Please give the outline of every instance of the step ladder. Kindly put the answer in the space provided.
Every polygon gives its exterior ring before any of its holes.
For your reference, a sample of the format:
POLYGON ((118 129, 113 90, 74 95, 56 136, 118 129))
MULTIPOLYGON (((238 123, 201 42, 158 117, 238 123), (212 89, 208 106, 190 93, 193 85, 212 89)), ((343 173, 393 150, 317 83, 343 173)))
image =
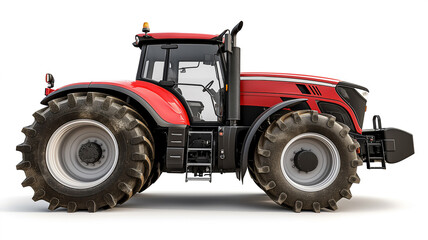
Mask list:
MULTIPOLYGON (((380 141, 373 141, 372 139, 368 140, 366 138, 366 145, 367 157, 366 161, 367 169, 386 169, 385 150, 384 145, 382 140, 380 141), (375 167, 370 164, 375 163, 376 162, 380 162, 382 166, 378 167, 375 167)), ((380 116, 379 115, 375 115, 372 120, 373 124, 373 127, 374 131, 382 129, 382 125, 380 116)))
POLYGON ((185 182, 192 181, 212 181, 212 175, 213 153, 213 131, 188 131, 188 144, 186 158, 186 167, 185 182))
POLYGON ((385 161, 384 150, 383 142, 368 142, 366 143, 367 153, 367 159, 366 161, 367 169, 386 169, 386 165, 385 161), (380 148, 376 150, 380 153, 376 154, 370 154, 371 152, 371 146, 374 150, 374 148, 380 148), (380 162, 381 164, 381 166, 379 167, 375 167, 370 164, 372 164, 376 162, 380 162))

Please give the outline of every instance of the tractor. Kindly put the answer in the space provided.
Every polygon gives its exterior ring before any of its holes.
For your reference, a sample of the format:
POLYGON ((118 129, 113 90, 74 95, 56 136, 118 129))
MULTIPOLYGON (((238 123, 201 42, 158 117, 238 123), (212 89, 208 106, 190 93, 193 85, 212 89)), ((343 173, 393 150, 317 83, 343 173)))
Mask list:
POLYGON ((22 129, 26 140, 15 148, 22 153, 24 159, 15 167, 25 172, 26 177, 22 184, 23 188, 29 186, 34 190, 33 201, 43 200, 49 203, 48 209, 66 208, 69 213, 84 209, 90 212, 114 207, 125 202, 134 195, 145 190, 157 181, 162 173, 182 173, 185 181, 212 181, 213 173, 235 173, 238 180, 243 181, 247 169, 254 182, 277 204, 297 212, 308 211, 319 212, 323 209, 337 210, 337 201, 343 198, 351 199, 350 185, 361 182, 356 169, 365 163, 368 169, 385 169, 387 164, 396 163, 412 155, 414 151, 412 134, 395 128, 382 128, 380 116, 373 116, 373 129, 362 130, 369 89, 358 85, 329 78, 295 74, 240 71, 240 49, 237 45, 237 35, 243 25, 242 20, 231 30, 226 30, 217 35, 181 33, 150 33, 148 23, 144 23, 142 33, 136 35, 133 46, 142 50, 135 81, 81 82, 54 89, 54 76, 46 74, 45 98, 40 103, 45 106, 33 114, 34 123, 22 129))

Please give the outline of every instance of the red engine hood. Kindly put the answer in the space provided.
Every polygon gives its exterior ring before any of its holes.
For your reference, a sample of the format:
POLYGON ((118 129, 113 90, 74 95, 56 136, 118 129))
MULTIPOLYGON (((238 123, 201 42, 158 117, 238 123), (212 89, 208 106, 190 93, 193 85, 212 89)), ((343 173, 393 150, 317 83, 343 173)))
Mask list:
POLYGON ((299 74, 281 73, 258 72, 242 72, 241 75, 241 79, 244 80, 255 80, 278 81, 284 81, 293 82, 293 81, 305 83, 323 85, 337 85, 337 84, 340 80, 335 79, 316 76, 304 75, 299 74), (283 79, 286 78, 287 80, 283 79))

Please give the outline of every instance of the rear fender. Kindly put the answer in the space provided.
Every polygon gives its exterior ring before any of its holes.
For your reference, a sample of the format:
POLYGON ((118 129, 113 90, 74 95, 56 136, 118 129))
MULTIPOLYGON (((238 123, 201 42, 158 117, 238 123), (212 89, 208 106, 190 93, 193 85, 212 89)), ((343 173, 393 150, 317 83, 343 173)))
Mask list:
POLYGON ((185 108, 179 100, 171 93, 165 89, 152 83, 141 81, 134 81, 132 82, 124 81, 118 82, 100 82, 76 84, 69 85, 52 92, 40 102, 45 105, 51 100, 57 98, 65 96, 69 93, 78 92, 102 92, 119 98, 128 97, 140 106, 133 106, 137 109, 144 108, 156 123, 159 127, 177 127, 190 125, 189 119, 185 108))

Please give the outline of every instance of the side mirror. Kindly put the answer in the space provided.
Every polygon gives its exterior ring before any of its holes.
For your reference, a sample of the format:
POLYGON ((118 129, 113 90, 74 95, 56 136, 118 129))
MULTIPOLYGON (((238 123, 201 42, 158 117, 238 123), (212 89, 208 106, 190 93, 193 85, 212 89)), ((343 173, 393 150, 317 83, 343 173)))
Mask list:
POLYGON ((48 85, 48 88, 53 88, 54 86, 55 79, 54 78, 52 74, 48 73, 46 73, 45 80, 48 85))

